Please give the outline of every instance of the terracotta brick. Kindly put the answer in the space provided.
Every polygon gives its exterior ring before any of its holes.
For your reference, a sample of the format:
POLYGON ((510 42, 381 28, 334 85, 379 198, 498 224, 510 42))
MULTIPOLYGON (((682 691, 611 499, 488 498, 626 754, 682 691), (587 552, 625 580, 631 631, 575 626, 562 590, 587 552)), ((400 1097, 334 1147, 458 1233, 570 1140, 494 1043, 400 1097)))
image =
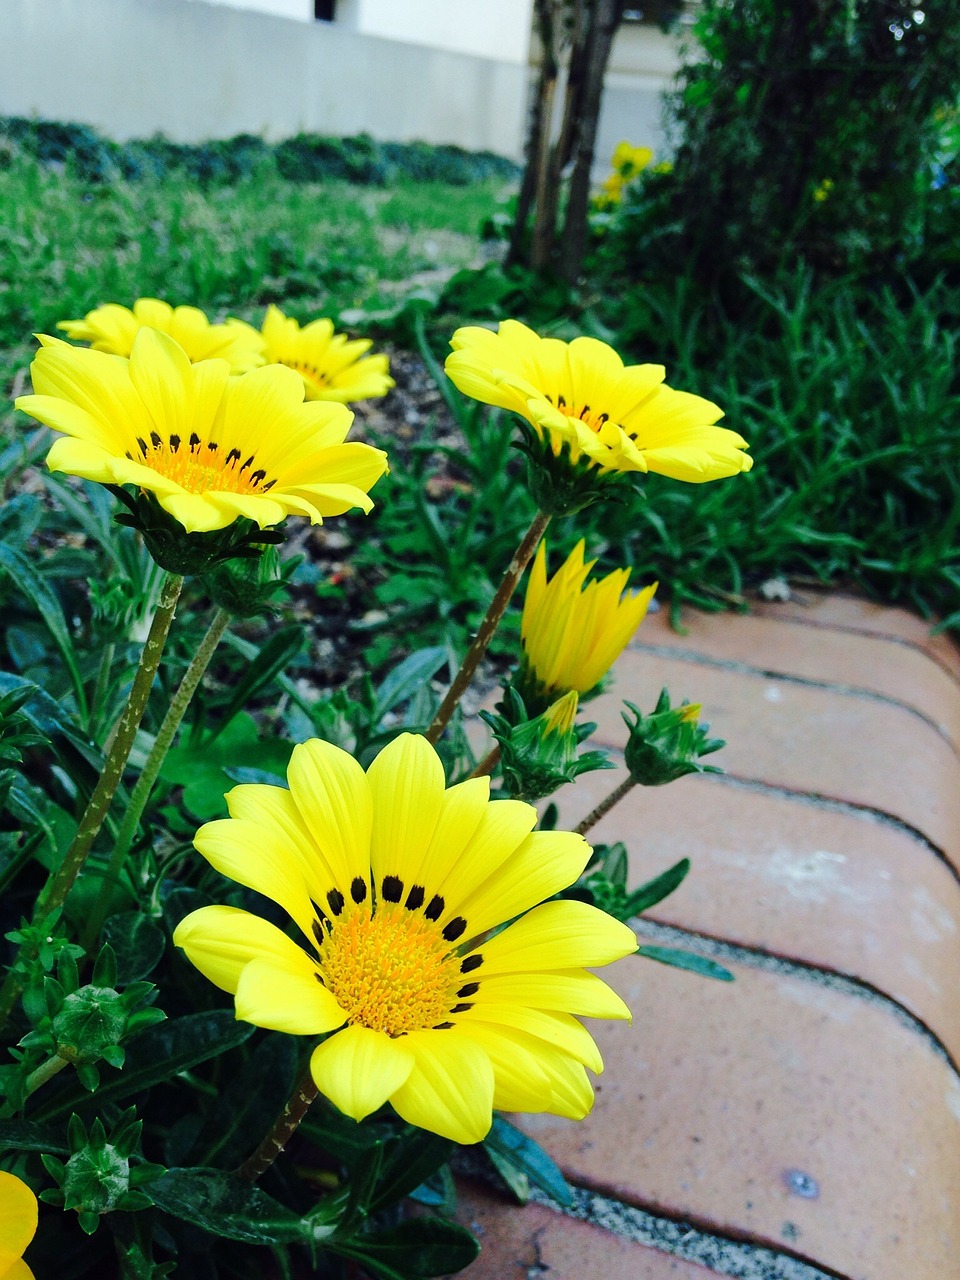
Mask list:
POLYGON ((575 1220, 536 1203, 518 1207, 487 1189, 472 1184, 461 1187, 457 1218, 481 1241, 481 1254, 467 1270, 457 1274, 472 1280, 526 1280, 543 1275, 551 1280, 653 1280, 709 1280, 719 1273, 611 1233, 598 1226, 575 1220))
POLYGON ((595 741, 622 748, 627 736, 620 714, 624 697, 645 709, 651 709, 662 685, 668 686, 676 700, 686 697, 701 704, 714 733, 729 743, 717 760, 731 775, 860 805, 894 816, 920 831, 960 867, 960 760, 954 750, 934 728, 905 710, 874 698, 808 686, 630 649, 619 658, 612 690, 586 705, 585 714, 598 723, 595 741))
MULTIPOLYGON (((935 1032, 960 1064, 960 886, 948 866, 912 834, 868 814, 741 786, 721 777, 687 777, 666 787, 633 789, 587 836, 596 843, 623 840, 629 849, 629 887, 645 882, 686 856, 693 866, 681 888, 648 913, 648 918, 854 977, 899 1001, 935 1032)), ((557 793, 561 827, 574 826, 626 775, 622 770, 589 774, 557 793)))
POLYGON ((944 633, 930 635, 933 620, 927 621, 906 610, 871 601, 863 597, 828 591, 802 590, 788 602, 759 602, 752 608, 756 616, 789 619, 822 628, 839 629, 877 636, 885 636, 923 650, 960 681, 960 649, 954 639, 944 633))
POLYGON ((593 1028, 606 1060, 593 1114, 580 1124, 548 1116, 523 1117, 521 1124, 554 1155, 572 1182, 623 1201, 721 1233, 783 1250, 855 1280, 941 1280, 956 1275, 960 1244, 957 1190, 960 1185, 960 1082, 926 1040, 898 1022, 885 1007, 819 986, 813 981, 735 966, 736 982, 724 985, 632 957, 604 971, 634 1010, 635 1024, 599 1023, 593 1028))
POLYGON ((751 616, 707 613, 685 608, 682 619, 686 635, 671 630, 667 609, 647 618, 634 639, 634 647, 644 649, 656 645, 680 656, 701 656, 714 662, 743 663, 761 672, 778 673, 869 692, 910 707, 936 725, 955 746, 960 747, 960 683, 923 649, 885 636, 811 626, 773 616, 751 616))

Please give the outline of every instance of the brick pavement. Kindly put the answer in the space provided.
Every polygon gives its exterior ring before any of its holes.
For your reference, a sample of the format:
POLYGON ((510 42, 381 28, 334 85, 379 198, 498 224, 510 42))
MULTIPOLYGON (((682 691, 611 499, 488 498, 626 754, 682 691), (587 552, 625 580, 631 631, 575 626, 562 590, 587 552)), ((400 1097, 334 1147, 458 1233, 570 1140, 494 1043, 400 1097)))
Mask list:
MULTIPOLYGON (((460 1212, 484 1242, 468 1280, 662 1280, 739 1276, 746 1280, 960 1280, 960 650, 911 614, 842 595, 809 593, 782 605, 762 604, 749 616, 684 612, 685 635, 670 630, 665 612, 649 616, 615 668, 615 684, 589 707, 597 743, 621 751, 627 734, 618 713, 625 697, 649 711, 663 683, 675 698, 701 702, 714 733, 730 744, 715 760, 728 771, 723 778, 691 777, 663 789, 634 789, 591 833, 592 839, 627 843, 635 885, 689 855, 693 870, 679 890, 643 918, 641 934, 717 957, 737 976, 723 985, 634 957, 605 972, 634 1009, 634 1024, 595 1024, 606 1065, 592 1115, 579 1125, 542 1115, 520 1121, 556 1159, 577 1192, 569 1213, 540 1202, 517 1209, 486 1188, 467 1185, 460 1212)), ((590 775, 558 796, 562 825, 573 825, 623 776, 623 770, 590 775)))

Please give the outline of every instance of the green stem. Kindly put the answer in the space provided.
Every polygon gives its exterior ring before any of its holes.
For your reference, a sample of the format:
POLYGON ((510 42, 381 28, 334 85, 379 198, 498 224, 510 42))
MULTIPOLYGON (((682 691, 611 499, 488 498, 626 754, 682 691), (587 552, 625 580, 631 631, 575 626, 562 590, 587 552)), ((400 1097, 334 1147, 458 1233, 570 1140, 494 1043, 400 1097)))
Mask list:
POLYGON ((573 830, 578 834, 583 835, 602 818, 637 784, 633 777, 628 775, 622 782, 599 803, 573 830))
POLYGON ((308 1069, 297 1085, 278 1119, 255 1151, 237 1170, 238 1176, 245 1181, 254 1183, 279 1156, 304 1117, 319 1091, 308 1069))
MULTIPOLYGON (((59 867, 51 876, 36 902, 31 923, 35 927, 45 918, 62 907, 104 823, 110 804, 119 785, 138 729, 144 713, 174 615, 184 579, 181 575, 169 573, 165 577, 149 634, 143 649, 125 709, 119 722, 99 780, 85 810, 72 843, 59 867)), ((21 988, 20 977, 11 969, 0 991, 0 1028, 6 1022, 21 988)), ((18 961, 27 958, 21 949, 18 961)))
POLYGON ((24 1097, 29 1097, 47 1081, 68 1065, 68 1061, 58 1055, 54 1055, 35 1069, 26 1079, 24 1083, 24 1097))
POLYGON ((115 651, 115 645, 112 641, 104 645, 101 656, 95 688, 91 700, 89 723, 88 727, 91 737, 95 736, 102 708, 109 686, 110 673, 115 651))
MULTIPOLYGON (((191 700, 231 619, 231 615, 221 607, 216 613, 174 695, 130 798, 117 836, 105 876, 106 887, 117 882, 155 783, 191 700)), ((107 895, 103 892, 95 903, 81 940, 88 952, 97 939, 108 909, 107 895)))
POLYGON ((429 743, 435 745, 444 730, 486 651, 521 576, 531 558, 550 520, 550 515, 538 512, 513 557, 494 598, 490 605, 463 663, 425 735, 429 743))

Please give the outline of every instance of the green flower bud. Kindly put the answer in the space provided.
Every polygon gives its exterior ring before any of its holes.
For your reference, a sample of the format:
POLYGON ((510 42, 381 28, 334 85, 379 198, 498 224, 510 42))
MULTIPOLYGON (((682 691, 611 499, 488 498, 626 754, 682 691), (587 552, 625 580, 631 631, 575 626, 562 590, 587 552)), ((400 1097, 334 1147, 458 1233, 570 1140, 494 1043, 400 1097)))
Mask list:
POLYGON ((645 717, 630 701, 625 704, 636 718, 633 722, 625 712, 623 717, 630 734, 625 751, 626 765, 634 782, 649 786, 663 785, 689 773, 700 772, 723 772, 718 767, 699 764, 699 757, 721 749, 726 744, 721 740, 708 738, 709 725, 699 723, 700 705, 684 702, 679 706, 671 708, 668 690, 664 688, 653 713, 645 717))
POLYGON ((593 770, 612 767, 603 752, 595 751, 579 755, 580 742, 593 730, 593 725, 576 726, 575 721, 578 704, 578 694, 571 690, 534 719, 527 719, 523 700, 514 688, 508 688, 500 706, 506 715, 480 712, 493 731, 501 750, 501 766, 505 789, 510 796, 532 802, 550 794, 563 784, 574 780, 579 774, 593 770))
POLYGON ((260 554, 220 562, 204 575, 204 584, 213 602, 235 617, 248 618, 269 613, 273 610, 275 597, 282 593, 300 558, 282 563, 275 545, 265 545, 260 554))

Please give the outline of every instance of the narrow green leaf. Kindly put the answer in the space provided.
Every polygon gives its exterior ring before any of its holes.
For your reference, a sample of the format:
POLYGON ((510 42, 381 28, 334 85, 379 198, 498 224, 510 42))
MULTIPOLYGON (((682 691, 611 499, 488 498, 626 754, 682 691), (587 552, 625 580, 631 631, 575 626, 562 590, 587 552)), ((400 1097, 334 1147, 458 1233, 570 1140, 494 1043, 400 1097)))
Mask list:
POLYGON ((360 1261, 363 1267, 379 1280, 406 1280, 410 1278, 446 1276, 468 1267, 479 1254, 480 1246, 469 1231, 455 1223, 441 1218, 420 1218, 403 1222, 391 1230, 346 1241, 332 1241, 330 1247, 339 1253, 360 1261))
POLYGON ((220 723, 221 730, 260 692, 268 686, 284 669, 303 647, 305 630, 301 624, 291 624, 274 633, 250 662, 236 686, 220 723))
POLYGON ((204 1168, 172 1168, 147 1186, 147 1192, 155 1204, 166 1213, 197 1226, 213 1235, 244 1243, 268 1245, 310 1240, 314 1234, 314 1228, 283 1205, 255 1187, 241 1182, 235 1177, 222 1171, 204 1168))
POLYGON ((123 986, 147 977, 161 960, 166 947, 166 936, 156 923, 138 911, 128 911, 109 917, 103 929, 103 941, 111 945, 116 958, 118 983, 123 986))
POLYGON ((375 696, 375 707, 372 718, 374 724, 378 724, 389 711, 399 704, 413 697, 427 681, 431 679, 447 659, 447 649, 442 646, 434 646, 414 651, 392 670, 388 674, 377 688, 375 696))
POLYGON ((651 945, 641 945, 638 949, 637 954, 666 965, 696 973, 702 976, 721 981, 731 982, 735 980, 735 975, 713 960, 681 949, 651 945))
POLYGON ((69 1148, 64 1144, 60 1131, 54 1127, 42 1125, 32 1121, 0 1121, 0 1150, 33 1151, 69 1155, 69 1148))
POLYGON ((501 1116, 495 1116, 492 1127, 483 1145, 489 1154, 496 1153, 500 1161, 509 1161, 514 1169, 524 1174, 531 1182, 549 1195, 562 1206, 571 1203, 571 1192, 559 1168, 548 1154, 531 1138, 501 1116))
MULTIPOLYGON (((240 1045, 252 1035, 255 1027, 236 1021, 231 1010, 215 1010, 168 1020, 145 1031, 130 1042, 123 1071, 107 1071, 98 1089, 98 1104, 121 1101, 240 1045)), ((88 1099, 83 1090, 72 1086, 38 1107, 35 1119, 46 1120, 80 1105, 88 1099)))
POLYGON ((386 1145, 374 1193, 366 1206, 370 1213, 396 1203, 423 1183, 445 1164, 453 1152, 454 1144, 449 1140, 424 1130, 412 1128, 386 1145))
POLYGON ((664 899, 680 885, 688 873, 691 865, 689 858, 683 858, 663 873, 645 883, 629 894, 627 902, 631 916, 638 915, 664 899))

